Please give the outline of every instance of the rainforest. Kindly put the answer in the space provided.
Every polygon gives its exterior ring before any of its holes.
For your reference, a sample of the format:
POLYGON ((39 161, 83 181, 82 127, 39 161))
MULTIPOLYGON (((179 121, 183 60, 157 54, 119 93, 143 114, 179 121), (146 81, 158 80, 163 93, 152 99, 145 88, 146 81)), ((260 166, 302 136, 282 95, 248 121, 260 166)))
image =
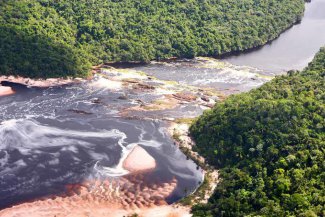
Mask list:
POLYGON ((0 0, 0 217, 192 217, 325 217, 325 210, 325 0, 75 0, 0 0))
POLYGON ((324 209, 324 171, 325 121, 325 49, 323 47, 304 71, 290 71, 285 75, 276 78, 257 89, 249 92, 232 96, 212 109, 204 113, 191 128, 191 133, 197 143, 196 149, 207 158, 209 162, 221 169, 221 182, 207 205, 198 205, 194 207, 194 216, 322 216, 324 209))
POLYGON ((112 0, 86 0, 74 1, 62 0, 58 1, 42 0, 2 0, 0 4, 0 75, 19 75, 27 77, 85 77, 89 75, 90 67, 98 64, 110 62, 138 61, 145 62, 175 57, 216 56, 230 52, 241 51, 262 45, 275 38, 282 32, 293 24, 301 20, 304 9, 304 2, 300 0, 271 0, 267 1, 245 0, 240 1, 232 0, 196 0, 184 1, 164 0, 160 1, 146 0, 139 1, 133 0, 116 1, 112 0))

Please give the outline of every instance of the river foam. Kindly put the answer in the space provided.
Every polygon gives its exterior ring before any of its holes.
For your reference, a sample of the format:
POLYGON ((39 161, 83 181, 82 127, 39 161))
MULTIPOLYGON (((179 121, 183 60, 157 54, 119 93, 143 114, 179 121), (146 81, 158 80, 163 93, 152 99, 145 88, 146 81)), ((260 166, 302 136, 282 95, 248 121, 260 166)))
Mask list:
POLYGON ((164 183, 176 179, 178 184, 165 201, 173 202, 186 195, 184 189, 195 190, 202 179, 202 173, 196 170, 196 165, 185 157, 173 144, 171 138, 165 133, 166 125, 163 121, 151 119, 129 119, 118 116, 117 111, 129 106, 134 106, 133 102, 138 98, 146 100, 148 93, 143 94, 140 92, 128 93, 128 99, 119 101, 118 97, 127 94, 120 90, 113 91, 105 86, 92 85, 97 80, 79 85, 47 89, 27 88, 20 86, 14 86, 16 94, 0 99, 0 161, 0 209, 19 203, 55 195, 60 195, 66 192, 66 185, 73 183, 82 183, 86 181, 91 183, 95 180, 119 180, 131 173, 123 168, 123 162, 135 146, 140 146, 154 158, 157 164, 156 168, 146 175, 147 180, 154 180, 158 183, 164 183))

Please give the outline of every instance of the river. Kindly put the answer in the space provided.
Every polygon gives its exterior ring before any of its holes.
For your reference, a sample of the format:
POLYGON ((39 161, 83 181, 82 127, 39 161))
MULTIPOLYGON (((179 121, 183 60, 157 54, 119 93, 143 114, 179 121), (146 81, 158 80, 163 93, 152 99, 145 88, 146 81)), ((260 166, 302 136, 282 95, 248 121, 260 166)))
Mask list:
POLYGON ((19 85, 12 85, 16 92, 14 95, 0 98, 0 208, 4 208, 17 203, 64 192, 66 184, 79 183, 89 179, 116 179, 126 174, 125 170, 117 166, 124 155, 128 153, 134 145, 140 145, 157 160, 157 169, 148 175, 153 181, 162 182, 170 180, 176 177, 178 185, 174 192, 166 200, 171 203, 194 191, 202 179, 202 173, 192 161, 188 160, 184 154, 176 147, 166 131, 167 123, 155 118, 145 119, 134 119, 122 116, 117 113, 123 109, 134 106, 136 99, 145 102, 157 96, 144 93, 127 92, 128 99, 118 99, 125 95, 127 90, 123 89, 114 91, 104 87, 97 87, 96 80, 82 84, 50 89, 27 88, 19 85))
POLYGON ((300 70, 307 66, 308 62, 310 62, 318 51, 320 47, 325 46, 325 0, 312 0, 311 3, 306 3, 306 7, 304 16, 300 24, 295 25, 280 35, 280 37, 258 49, 240 54, 227 57, 222 59, 236 65, 245 65, 253 67, 275 75, 284 73, 286 71, 293 69, 300 70))
MULTIPOLYGON (((305 15, 300 24, 294 26, 285 32, 277 39, 259 49, 220 60, 209 58, 198 58, 191 60, 180 60, 168 62, 153 62, 147 65, 117 66, 121 72, 130 71, 146 77, 146 83, 154 86, 162 80, 164 85, 172 89, 179 85, 184 85, 183 89, 197 87, 194 92, 198 95, 195 103, 181 102, 178 106, 159 110, 127 110, 139 104, 148 104, 169 94, 170 89, 160 90, 159 94, 120 86, 115 89, 112 80, 104 78, 112 75, 109 69, 103 71, 104 77, 74 85, 54 88, 30 88, 20 85, 9 84, 17 91, 14 95, 0 98, 0 209, 24 202, 59 194, 64 192, 67 184, 78 183, 93 179, 105 179, 114 180, 126 175, 126 171, 119 166, 121 160, 136 144, 142 147, 157 160, 157 168, 145 176, 158 183, 164 183, 176 178, 177 184, 175 189, 166 199, 168 203, 173 203, 196 189, 203 180, 203 172, 177 148, 167 131, 169 119, 184 117, 195 117, 201 114, 206 107, 202 106, 201 89, 212 89, 225 95, 242 92, 258 87, 276 75, 290 69, 300 69, 306 66, 321 46, 325 44, 325 0, 314 0, 307 4, 305 15), (168 85, 168 81, 177 83, 168 85), (127 115, 121 111, 128 111, 127 115)), ((218 101, 218 95, 208 100, 218 101)), ((134 81, 128 80, 129 86, 134 81)))

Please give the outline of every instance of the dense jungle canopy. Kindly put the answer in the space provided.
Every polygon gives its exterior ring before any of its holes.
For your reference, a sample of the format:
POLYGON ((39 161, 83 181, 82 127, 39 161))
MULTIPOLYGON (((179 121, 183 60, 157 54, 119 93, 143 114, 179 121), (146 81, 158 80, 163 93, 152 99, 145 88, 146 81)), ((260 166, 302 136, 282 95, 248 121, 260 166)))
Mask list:
POLYGON ((193 208, 194 216, 274 216, 278 217, 291 216, 311 217, 324 216, 325 194, 325 158, 325 49, 323 47, 306 69, 301 72, 289 71, 288 75, 277 77, 259 88, 249 92, 232 96, 201 116, 191 128, 191 133, 197 143, 196 150, 208 159, 209 163, 220 169, 221 181, 207 205, 197 205, 193 208))
POLYGON ((216 56, 235 51, 240 51, 262 45, 275 38, 283 31, 301 19, 304 9, 304 1, 298 0, 193 0, 77 0, 1 0, 0 8, 0 75, 20 75, 30 77, 88 76, 90 66, 112 61, 144 61, 164 59, 172 57, 216 56))

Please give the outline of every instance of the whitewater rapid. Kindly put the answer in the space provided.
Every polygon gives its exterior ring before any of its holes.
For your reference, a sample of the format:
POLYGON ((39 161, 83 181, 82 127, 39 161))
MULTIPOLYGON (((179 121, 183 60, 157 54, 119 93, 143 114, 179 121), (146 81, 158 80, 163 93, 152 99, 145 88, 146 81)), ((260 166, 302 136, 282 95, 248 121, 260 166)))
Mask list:
POLYGON ((196 117, 218 100, 221 93, 212 90, 218 89, 226 94, 247 90, 260 85, 271 78, 253 68, 239 67, 208 58, 198 58, 192 61, 182 60, 169 63, 154 63, 144 66, 137 66, 131 69, 102 69, 102 76, 96 76, 93 80, 67 86, 47 88, 32 88, 17 84, 7 83, 17 92, 13 95, 0 98, 0 209, 19 203, 53 195, 60 195, 66 191, 66 186, 75 183, 97 183, 93 180, 118 180, 130 173, 123 168, 123 161, 138 144, 155 159, 157 167, 145 176, 145 180, 154 180, 158 183, 178 183, 167 198, 167 202, 172 203, 195 191, 203 179, 203 171, 192 161, 183 154, 174 143, 167 129, 169 125, 168 119, 196 117), (170 78, 177 81, 163 81, 153 77, 164 79, 170 78))
POLYGON ((148 176, 162 182, 176 178, 178 183, 176 189, 169 198, 170 203, 186 195, 184 189, 195 190, 202 179, 202 173, 192 161, 188 160, 173 143, 166 131, 166 123, 157 119, 132 119, 120 117, 119 110, 133 106, 136 99, 148 100, 146 94, 136 93, 127 93, 130 99, 120 101, 119 97, 126 94, 123 89, 111 91, 110 87, 97 85, 98 80, 96 80, 77 85, 47 89, 29 88, 19 85, 12 86, 16 91, 16 95, 0 98, 0 208, 4 208, 14 204, 64 192, 66 184, 75 183, 81 183, 86 180, 107 178, 114 179, 130 173, 121 166, 123 161, 135 145, 140 145, 157 160, 157 168, 148 176))

